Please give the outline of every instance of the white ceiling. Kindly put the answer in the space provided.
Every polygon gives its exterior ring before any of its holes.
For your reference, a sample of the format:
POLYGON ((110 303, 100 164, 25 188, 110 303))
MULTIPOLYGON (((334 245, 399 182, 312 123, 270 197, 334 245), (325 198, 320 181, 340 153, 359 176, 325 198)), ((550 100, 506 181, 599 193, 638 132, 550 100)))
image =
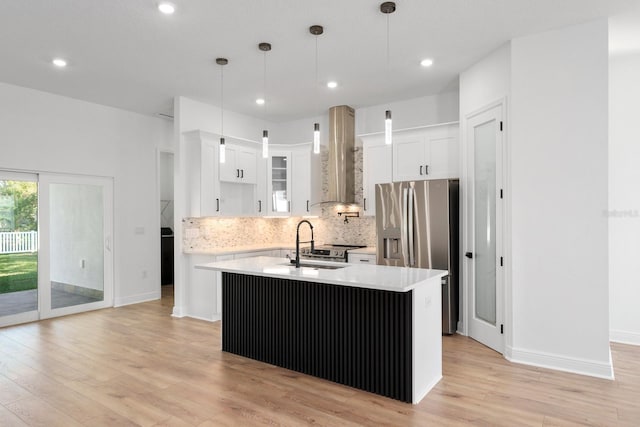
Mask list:
POLYGON ((172 113, 172 97, 181 95, 220 105, 220 67, 214 63, 217 56, 229 58, 225 71, 225 108, 276 122, 317 115, 332 105, 346 104, 359 107, 422 96, 456 88, 458 73, 511 38, 639 9, 639 0, 397 0, 397 11, 389 16, 391 66, 386 65, 386 16, 379 12, 380 0, 174 0, 178 10, 172 17, 159 14, 155 0, 1 0, 0 5, 0 81, 147 114, 172 113), (263 92, 263 55, 256 46, 263 41, 272 43, 274 49, 267 54, 267 109, 256 105, 255 100, 263 92), (318 37, 320 86, 315 84, 315 38, 307 31, 311 24, 323 25, 326 33, 318 37), (58 56, 66 58, 70 65, 65 69, 54 69, 50 59, 58 56), (436 63, 430 69, 420 68, 419 60, 432 57, 436 63), (341 86, 332 91, 323 86, 329 78, 337 80, 341 86))

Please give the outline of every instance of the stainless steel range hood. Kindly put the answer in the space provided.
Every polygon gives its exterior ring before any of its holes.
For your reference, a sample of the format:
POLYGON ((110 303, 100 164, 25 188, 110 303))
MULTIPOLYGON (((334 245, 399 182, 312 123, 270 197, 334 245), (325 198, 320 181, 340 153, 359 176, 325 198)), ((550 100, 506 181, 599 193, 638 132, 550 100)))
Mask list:
POLYGON ((344 105, 340 106, 331 107, 329 111, 329 147, 328 170, 328 189, 324 203, 355 204, 355 160, 354 156, 355 140, 355 112, 353 108, 344 105))

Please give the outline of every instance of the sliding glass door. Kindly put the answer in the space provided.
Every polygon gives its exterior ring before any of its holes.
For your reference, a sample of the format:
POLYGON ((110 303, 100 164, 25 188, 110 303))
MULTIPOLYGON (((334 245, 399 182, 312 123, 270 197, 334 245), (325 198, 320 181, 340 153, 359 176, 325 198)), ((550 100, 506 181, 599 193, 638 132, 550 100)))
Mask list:
POLYGON ((41 174, 40 178, 41 228, 48 233, 41 233, 41 255, 39 289, 41 298, 40 317, 45 318, 112 306, 113 302, 113 290, 111 238, 112 234, 112 181, 106 178, 75 176, 47 175, 41 174))
POLYGON ((30 321, 112 306, 113 302, 112 210, 112 180, 107 178, 50 174, 29 174, 0 172, 0 326, 30 321))
POLYGON ((7 172, 0 171, 0 325, 26 322, 38 319, 38 190, 37 175, 31 174, 7 172))

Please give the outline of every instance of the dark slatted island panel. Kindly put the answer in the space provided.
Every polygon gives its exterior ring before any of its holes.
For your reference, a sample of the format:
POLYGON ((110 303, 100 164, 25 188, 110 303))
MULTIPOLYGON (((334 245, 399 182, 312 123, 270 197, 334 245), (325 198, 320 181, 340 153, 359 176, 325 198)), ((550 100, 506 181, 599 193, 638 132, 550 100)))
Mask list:
POLYGON ((412 292, 395 292, 223 272, 222 346, 225 351, 407 402, 412 402, 412 292))

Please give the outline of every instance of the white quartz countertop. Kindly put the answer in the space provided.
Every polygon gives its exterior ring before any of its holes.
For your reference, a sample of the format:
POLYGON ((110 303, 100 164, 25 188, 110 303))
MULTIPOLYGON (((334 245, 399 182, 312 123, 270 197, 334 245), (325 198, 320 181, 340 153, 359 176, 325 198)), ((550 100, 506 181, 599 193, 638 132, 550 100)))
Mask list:
POLYGON ((209 263, 196 265, 195 268, 259 276, 270 277, 364 288, 401 292, 406 292, 422 285, 431 284, 433 280, 440 281, 448 272, 444 270, 426 269, 359 264, 334 263, 318 261, 311 261, 305 260, 300 263, 306 266, 297 269, 285 259, 272 257, 261 257, 255 257, 209 263), (330 269, 318 268, 324 266, 335 266, 344 268, 330 269))

